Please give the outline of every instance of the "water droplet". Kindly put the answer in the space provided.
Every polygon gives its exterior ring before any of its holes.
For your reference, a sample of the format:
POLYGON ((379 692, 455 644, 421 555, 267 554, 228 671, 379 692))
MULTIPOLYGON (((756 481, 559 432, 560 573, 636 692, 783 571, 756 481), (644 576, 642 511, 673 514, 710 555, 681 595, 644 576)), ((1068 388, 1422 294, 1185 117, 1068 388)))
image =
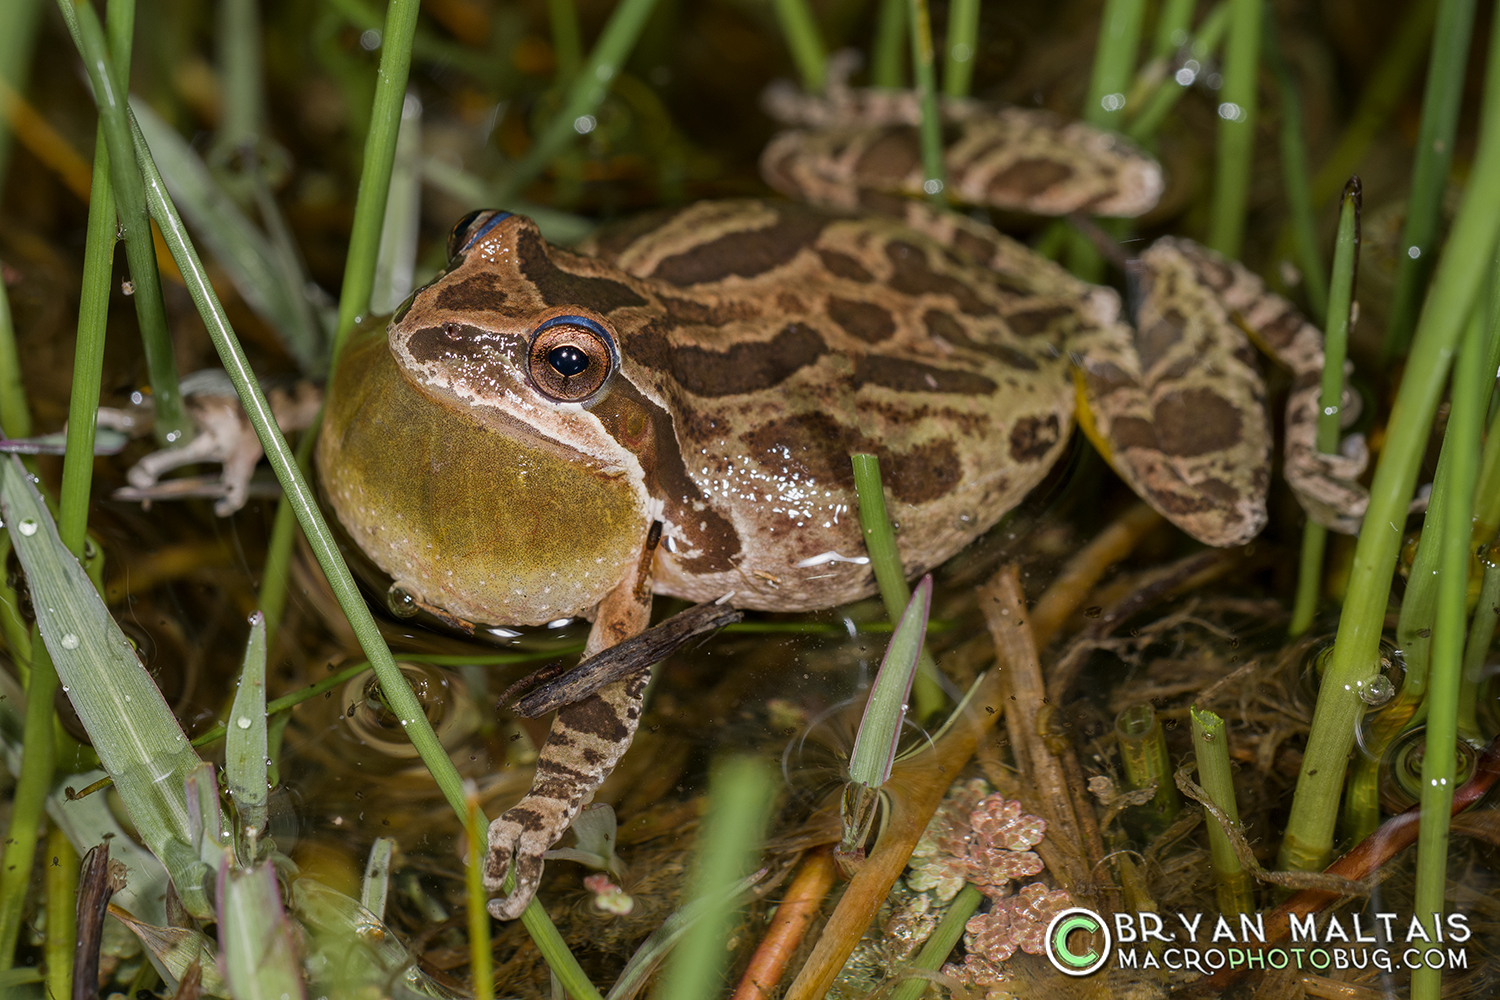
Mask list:
POLYGON ((409 618, 415 615, 419 609, 416 599, 398 584, 393 583, 387 592, 387 605, 389 610, 399 618, 409 618))
POLYGON ((18 529, 23 536, 30 537, 36 534, 39 526, 37 521, 32 518, 23 518, 18 525, 18 529))
POLYGON ((80 640, 78 636, 72 633, 67 633, 61 637, 61 644, 64 649, 70 650, 74 650, 78 648, 80 644, 80 640))
POLYGON ((128 694, 124 695, 124 700, 128 703, 132 701, 132 696, 128 694))
POLYGON ((1390 701, 1395 694, 1395 686, 1392 680, 1383 674, 1377 674, 1366 682, 1359 690, 1360 697, 1367 704, 1373 706, 1380 706, 1390 701))
POLYGON ((242 730, 248 730, 252 724, 252 720, 246 716, 241 716, 236 721, 237 727, 242 730))
POLYGON ((70 685, 62 685, 61 689, 66 695, 70 690, 70 685))

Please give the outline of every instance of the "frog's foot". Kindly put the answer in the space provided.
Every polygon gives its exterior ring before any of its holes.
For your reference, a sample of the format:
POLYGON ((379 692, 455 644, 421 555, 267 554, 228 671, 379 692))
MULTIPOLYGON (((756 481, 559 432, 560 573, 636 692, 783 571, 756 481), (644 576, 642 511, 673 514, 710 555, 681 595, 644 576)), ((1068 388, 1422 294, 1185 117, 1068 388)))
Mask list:
POLYGON ((609 685, 593 695, 558 712, 539 758, 531 789, 521 801, 490 824, 488 836, 489 852, 484 867, 484 885, 491 892, 502 891, 506 876, 514 861, 515 885, 509 896, 489 900, 489 912, 498 919, 516 919, 526 907, 537 890, 543 868, 543 854, 559 839, 631 743, 638 724, 649 672, 643 672, 609 685))
MULTIPOLYGON (((1266 352, 1293 371, 1294 381, 1287 403, 1283 470, 1289 485, 1311 519, 1337 532, 1356 533, 1368 503, 1368 491, 1357 481, 1368 464, 1368 449, 1361 435, 1352 435, 1342 440, 1338 454, 1319 453, 1316 442, 1324 359, 1322 334, 1284 299, 1267 291, 1259 278, 1240 265, 1187 240, 1169 238, 1158 241, 1149 253, 1174 254, 1193 270, 1199 283, 1215 292, 1233 320, 1266 352)), ((1346 427, 1358 416, 1353 396, 1346 390, 1340 421, 1346 427)))
MULTIPOLYGON (((126 473, 131 489, 124 498, 145 500, 181 497, 182 493, 159 481, 168 471, 187 465, 199 463, 217 463, 223 465, 219 481, 209 488, 216 497, 215 513, 225 517, 242 507, 248 498, 251 478, 264 450, 229 381, 221 370, 197 372, 183 379, 185 409, 195 428, 195 435, 184 447, 164 449, 147 455, 126 473)), ((291 392, 275 387, 268 394, 273 415, 283 433, 309 428, 321 404, 321 393, 309 383, 299 383, 291 392)))
MULTIPOLYGON (((514 869, 515 881, 509 895, 489 900, 488 911, 499 920, 519 918, 536 892, 542 874, 544 853, 558 840, 629 747, 638 726, 649 671, 642 671, 610 683, 579 701, 559 709, 540 754, 530 791, 515 805, 490 824, 483 878, 486 890, 503 892, 507 873, 514 869)), ((650 621, 650 574, 661 529, 658 521, 648 536, 635 573, 613 589, 599 605, 584 654, 585 660, 642 632, 650 621)))

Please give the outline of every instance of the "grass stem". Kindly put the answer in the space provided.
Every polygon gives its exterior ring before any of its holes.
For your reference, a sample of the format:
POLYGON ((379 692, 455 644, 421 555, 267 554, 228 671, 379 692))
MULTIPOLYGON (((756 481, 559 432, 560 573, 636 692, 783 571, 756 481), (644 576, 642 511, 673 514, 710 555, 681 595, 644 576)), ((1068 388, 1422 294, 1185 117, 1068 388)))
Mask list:
POLYGON ((921 109, 919 135, 924 174, 924 190, 929 200, 938 205, 947 205, 944 189, 946 180, 941 114, 938 102, 930 14, 928 0, 908 0, 909 24, 913 70, 916 90, 921 109))
POLYGON ((582 63, 582 50, 581 33, 575 0, 548 0, 548 12, 556 70, 556 79, 561 83, 570 83, 576 76, 582 63))
MULTIPOLYGON (((972 884, 965 883, 948 907, 939 923, 910 964, 912 968, 932 971, 940 968, 964 933, 967 921, 977 910, 984 897, 972 884)), ((929 986, 925 979, 913 977, 899 984, 891 995, 891 1000, 918 1000, 929 986)))
POLYGON ((1500 224, 1500 20, 1493 22, 1477 153, 1455 223, 1437 264, 1430 294, 1423 309, 1397 398, 1387 420, 1388 434, 1370 491, 1370 501, 1356 547, 1334 650, 1320 688, 1301 771, 1280 854, 1281 867, 1302 870, 1320 868, 1331 851, 1338 799, 1363 702, 1358 693, 1379 668, 1378 646, 1408 506, 1453 353, 1491 263, 1500 224))
MULTIPOLYGON (((1235 825, 1240 824, 1224 722, 1217 714, 1194 706, 1191 711, 1194 748, 1199 781, 1214 805, 1235 825)), ((1244 869, 1225 830, 1214 820, 1206 819, 1211 861, 1216 880, 1216 894, 1219 911, 1223 914, 1253 912, 1255 908, 1251 879, 1244 869)))
POLYGON ((775 0, 774 7, 783 33, 801 77, 804 91, 810 94, 821 93, 825 85, 826 71, 826 49, 812 11, 806 0, 775 0))
POLYGON ((1088 93, 1083 111, 1084 120, 1101 127, 1119 129, 1124 117, 1125 97, 1134 76, 1145 13, 1145 0, 1106 0, 1102 13, 1088 93))
POLYGON ((1277 81, 1281 102, 1281 125, 1280 148, 1282 172, 1291 227, 1306 300, 1314 323, 1324 326, 1328 311, 1328 285, 1318 239, 1316 222, 1309 183, 1310 170, 1304 132, 1303 107, 1296 80, 1282 55, 1272 24, 1267 24, 1265 40, 1267 57, 1277 81))
POLYGON ((1225 52, 1223 80, 1218 106, 1219 126, 1214 193, 1207 246, 1227 256, 1237 258, 1241 255, 1254 159, 1254 142, 1257 112, 1259 56, 1264 17, 1262 0, 1231 0, 1232 5, 1225 52))
POLYGON ((1398 247, 1396 282, 1381 357, 1387 367, 1408 348, 1436 256, 1438 232, 1441 226, 1442 202, 1449 178, 1473 26, 1475 0, 1440 0, 1436 17, 1406 217, 1398 247))
POLYGON ((943 75, 943 92, 946 97, 963 98, 969 96, 977 53, 981 0, 953 0, 949 7, 946 43, 946 57, 943 75))
POLYGON ((875 36, 872 46, 871 87, 897 89, 905 86, 906 33, 909 20, 906 7, 908 0, 881 0, 875 36))
POLYGON ((1196 0, 1164 0, 1159 12, 1150 55, 1151 60, 1166 60, 1187 44, 1191 35, 1191 27, 1196 0))
POLYGON ((483 864, 486 845, 484 816, 477 799, 477 790, 471 790, 466 828, 467 834, 467 863, 465 876, 470 978, 470 991, 474 1000, 492 1000, 494 993, 493 957, 491 953, 490 918, 487 909, 487 898, 483 885, 483 864))

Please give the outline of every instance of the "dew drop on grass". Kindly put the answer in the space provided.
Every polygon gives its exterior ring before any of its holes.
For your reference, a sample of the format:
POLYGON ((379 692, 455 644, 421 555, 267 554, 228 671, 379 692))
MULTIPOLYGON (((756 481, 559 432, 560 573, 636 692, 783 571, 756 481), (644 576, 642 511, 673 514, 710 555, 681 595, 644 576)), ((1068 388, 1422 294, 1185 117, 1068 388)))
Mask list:
POLYGON ((80 644, 80 640, 78 636, 71 633, 67 633, 61 637, 61 644, 64 649, 70 650, 74 650, 78 648, 80 644))
POLYGON ((32 518, 23 518, 18 525, 18 529, 23 536, 29 537, 35 535, 38 529, 38 522, 32 518))
POLYGON ((243 716, 236 720, 236 725, 242 730, 247 730, 252 726, 252 721, 249 717, 243 716))

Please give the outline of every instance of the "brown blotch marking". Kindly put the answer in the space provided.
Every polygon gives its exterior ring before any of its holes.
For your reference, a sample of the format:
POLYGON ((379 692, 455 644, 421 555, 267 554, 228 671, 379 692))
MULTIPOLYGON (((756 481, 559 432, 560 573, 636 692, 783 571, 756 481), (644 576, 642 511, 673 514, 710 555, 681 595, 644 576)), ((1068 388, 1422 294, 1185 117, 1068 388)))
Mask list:
POLYGON ((760 314, 760 309, 754 302, 733 300, 708 303, 663 295, 658 297, 670 317, 676 322, 686 324, 696 324, 720 327, 735 321, 757 318, 760 314))
POLYGON ((1175 345, 1182 340, 1187 318, 1177 309, 1169 308, 1160 319, 1139 330, 1137 336, 1137 345, 1142 371, 1148 371, 1175 345))
POLYGON ((976 263, 983 265, 988 264, 996 252, 996 241, 984 239, 965 229, 958 229, 955 233, 953 239, 955 248, 976 263))
POLYGON ((1244 515, 1236 509, 1244 498, 1241 493, 1228 484, 1216 479, 1208 479, 1187 487, 1191 492, 1152 492, 1152 500, 1168 514, 1181 516, 1216 511, 1231 515, 1234 522, 1243 521, 1244 515))
POLYGON ((643 365, 670 372, 681 386, 694 394, 706 397, 717 397, 761 391, 773 388, 804 367, 817 361, 829 349, 817 332, 803 324, 792 322, 769 341, 740 343, 725 351, 712 351, 689 345, 673 347, 660 328, 650 325, 629 339, 629 350, 632 358, 643 365))
POLYGON ((876 344, 889 338, 896 332, 896 323, 892 315, 885 309, 872 303, 856 301, 830 296, 827 303, 827 310, 830 318, 849 335, 869 344, 876 344))
POLYGON ((1200 281, 1216 291, 1222 291, 1230 287, 1234 282, 1234 273, 1231 267, 1226 264, 1200 253, 1189 257, 1194 266, 1200 281))
POLYGON ((685 286, 720 280, 730 276, 751 277, 765 273, 790 261, 804 248, 812 244, 831 219, 829 215, 801 206, 778 206, 776 222, 765 227, 728 233, 684 252, 664 259, 657 264, 650 275, 676 285, 685 286))
POLYGON ((1072 306, 1064 305, 1050 305, 1015 311, 1004 316, 1012 331, 1018 335, 1028 337, 1050 332, 1054 329, 1059 319, 1075 315, 1076 310, 1072 306))
POLYGON ((1016 421, 1009 436, 1011 458, 1020 462, 1035 462, 1044 457, 1060 440, 1060 424, 1056 414, 1050 414, 1045 417, 1025 417, 1016 421))
POLYGON ((903 217, 908 203, 906 198, 896 194, 867 187, 860 189, 858 196, 859 206, 873 213, 898 218, 903 217))
POLYGON ((924 249, 906 241, 894 240, 886 245, 885 252, 894 272, 888 282, 889 286, 901 293, 916 296, 927 294, 944 294, 952 297, 962 312, 968 315, 991 315, 997 311, 977 296, 969 285, 951 276, 938 273, 932 269, 924 249))
POLYGON ((1055 160, 1042 158, 1028 158, 1018 160, 991 179, 987 192, 999 202, 1005 203, 1034 197, 1071 177, 1074 171, 1066 164, 1055 160))
POLYGON ((457 281, 443 282, 437 290, 433 303, 434 308, 459 312, 472 312, 491 311, 506 301, 507 295, 501 286, 502 280, 498 274, 479 272, 457 281))
POLYGON ((463 325, 451 323, 440 326, 422 328, 413 332, 406 340, 407 350, 416 361, 428 363, 457 360, 461 358, 480 359, 485 358, 485 352, 472 337, 472 329, 463 325), (445 331, 451 328, 457 331, 457 336, 451 336, 445 331))
POLYGON ((596 694, 587 697, 583 700, 566 706, 559 710, 557 719, 569 729, 596 737, 609 744, 624 744, 632 735, 612 707, 596 694))
POLYGON ((535 229, 528 226, 520 231, 517 241, 517 253, 522 273, 536 288, 547 306, 583 306, 604 315, 621 307, 645 305, 647 301, 625 284, 611 279, 573 273, 558 267, 549 254, 547 246, 535 229))
POLYGON ((1276 318, 1256 331, 1263 340, 1274 349, 1283 349, 1292 343, 1306 321, 1301 315, 1291 308, 1286 308, 1276 318))
POLYGON ((861 153, 854 169, 864 181, 885 181, 892 184, 902 181, 921 164, 919 133, 915 126, 898 125, 890 127, 861 153))
POLYGON ((906 452, 893 453, 883 449, 878 452, 882 469, 888 469, 886 481, 896 499, 914 505, 934 501, 951 492, 962 480, 962 468, 952 441, 936 440, 916 447, 906 452))
POLYGON ((1109 427, 1109 437, 1117 449, 1122 450, 1129 448, 1144 448, 1154 450, 1158 449, 1158 444, 1155 427, 1151 422, 1138 417, 1122 416, 1113 420, 1109 427))
POLYGON ((543 829, 546 825, 545 817, 536 809, 524 806, 516 806, 506 811, 504 815, 505 819, 526 831, 537 831, 543 829))
POLYGON ((923 319, 930 335, 939 338, 954 347, 974 350, 991 356, 1013 368, 1030 371, 1039 370, 1039 364, 1035 359, 1021 351, 1004 344, 978 342, 969 337, 962 324, 948 315, 936 310, 930 310, 924 313, 923 319))
POLYGON ((730 569, 741 550, 741 540, 732 523, 710 505, 687 471, 671 415, 622 379, 618 380, 591 412, 599 418, 606 431, 639 458, 650 496, 666 498, 670 518, 680 524, 689 544, 701 553, 680 563, 688 572, 720 572, 730 569))
POLYGON ((819 248, 817 252, 826 269, 836 276, 861 283, 869 283, 874 281, 874 276, 853 256, 830 249, 819 248))
POLYGON ((995 391, 997 385, 987 377, 972 372, 934 367, 907 359, 877 355, 866 355, 857 361, 852 381, 856 390, 867 384, 872 384, 902 392, 923 392, 960 393, 968 395, 987 395, 995 391))
POLYGON ((1155 436, 1163 453, 1180 457, 1191 457, 1231 448, 1241 440, 1243 431, 1241 414, 1233 404, 1208 388, 1193 387, 1170 393, 1161 398, 1154 407, 1155 436))

